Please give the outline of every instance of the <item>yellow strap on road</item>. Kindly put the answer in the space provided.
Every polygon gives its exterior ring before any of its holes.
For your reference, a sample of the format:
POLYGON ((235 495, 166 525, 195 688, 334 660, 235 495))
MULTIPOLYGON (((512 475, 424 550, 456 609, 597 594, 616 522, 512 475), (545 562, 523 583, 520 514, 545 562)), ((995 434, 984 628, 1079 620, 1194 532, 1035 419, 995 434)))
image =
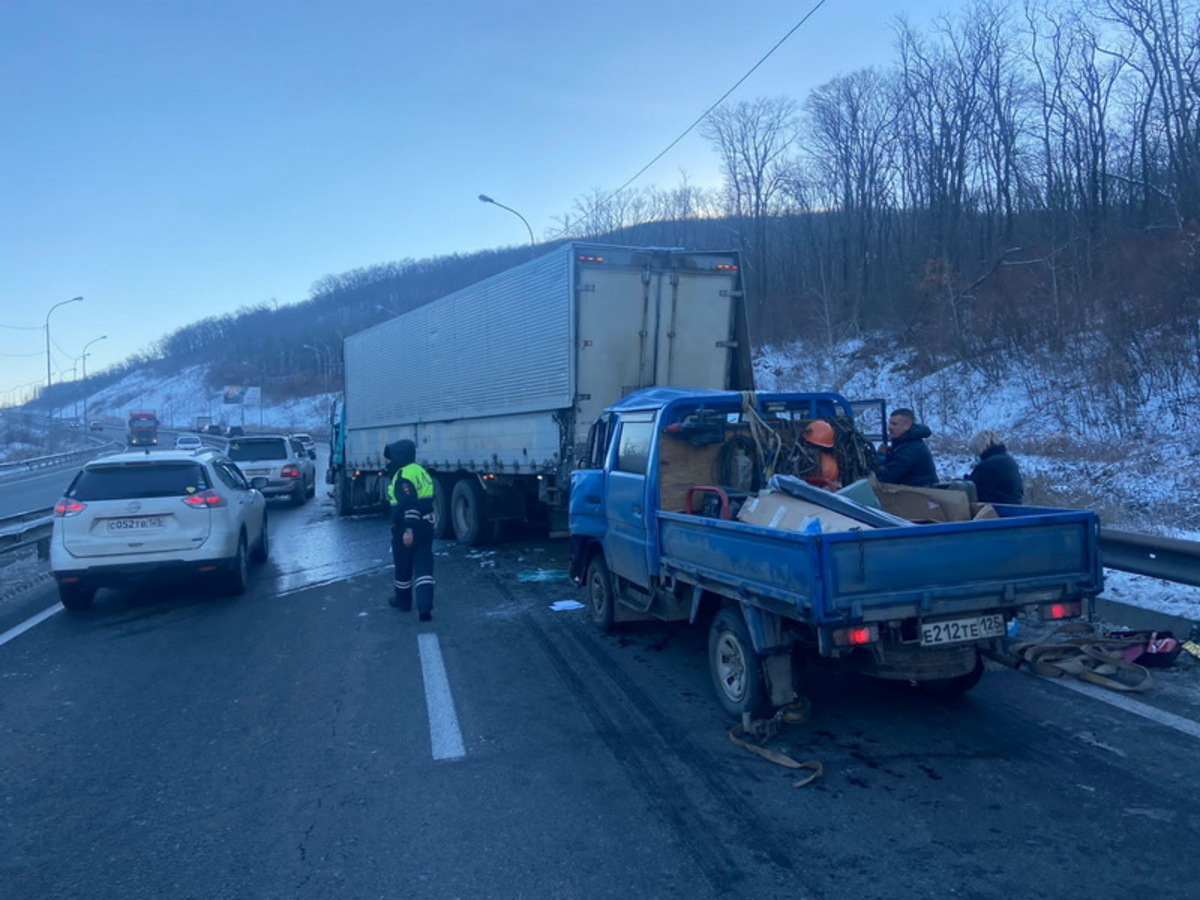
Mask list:
MULTIPOLYGON (((823 776, 823 766, 817 761, 799 762, 785 754, 743 739, 745 732, 743 725, 739 723, 729 729, 728 734, 731 742, 767 760, 791 769, 808 769, 811 774, 792 783, 795 788, 803 787, 823 776)), ((781 721, 791 723, 799 723, 807 720, 810 704, 806 698, 799 698, 797 701, 782 708, 776 716, 781 721)))
POLYGON ((1111 638, 1097 634, 1092 626, 1085 623, 1073 623, 1063 626, 1051 634, 1050 638, 1060 635, 1078 635, 1064 639, 1013 644, 1010 649, 1019 659, 1018 667, 1024 666, 1039 676, 1054 678, 1071 675, 1088 682, 1113 690, 1124 692, 1143 692, 1149 690, 1153 682, 1151 673, 1143 666, 1126 661, 1122 654, 1126 647, 1145 642, 1134 639, 1111 638))

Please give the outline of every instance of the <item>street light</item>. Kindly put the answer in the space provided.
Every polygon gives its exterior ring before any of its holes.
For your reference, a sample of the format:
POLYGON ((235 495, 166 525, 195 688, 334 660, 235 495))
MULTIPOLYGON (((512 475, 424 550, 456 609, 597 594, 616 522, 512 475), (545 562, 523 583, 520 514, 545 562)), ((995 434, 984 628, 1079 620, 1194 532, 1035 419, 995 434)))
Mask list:
POLYGON ((51 385, 51 362, 50 317, 54 310, 61 306, 75 302, 83 301, 83 296, 77 296, 69 300, 62 301, 53 305, 47 313, 45 318, 46 344, 46 359, 47 373, 46 384, 48 392, 51 385))
POLYGON ((510 212, 518 217, 524 224, 529 234, 531 253, 531 259, 535 248, 535 241, 532 229, 525 217, 518 212, 510 207, 496 201, 488 195, 481 194, 477 196, 481 202, 494 205, 510 212))
POLYGON ((84 382, 85 398, 84 403, 84 421, 88 422, 88 390, 86 384, 86 359, 88 355, 88 349, 92 344, 102 340, 107 339, 107 335, 102 335, 88 342, 84 345, 83 352, 81 356, 82 366, 82 379, 84 382))
POLYGON ((306 344, 302 348, 312 350, 316 355, 318 366, 321 371, 322 380, 324 388, 328 393, 329 377, 329 370, 330 368, 326 362, 325 353, 322 348, 306 344))

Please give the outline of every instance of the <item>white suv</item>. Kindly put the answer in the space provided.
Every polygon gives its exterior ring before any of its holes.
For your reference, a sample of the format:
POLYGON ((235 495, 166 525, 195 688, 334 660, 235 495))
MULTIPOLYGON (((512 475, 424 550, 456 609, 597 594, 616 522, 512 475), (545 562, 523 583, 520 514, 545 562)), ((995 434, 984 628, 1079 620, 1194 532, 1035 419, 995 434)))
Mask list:
POLYGON ((263 436, 255 435, 234 438, 229 441, 227 453, 248 478, 261 476, 267 480, 262 491, 267 497, 286 496, 297 506, 303 505, 316 492, 315 454, 305 450, 299 440, 279 435, 263 436))
POLYGON ((233 462, 214 449, 193 452, 169 450, 124 452, 97 458, 83 465, 54 509, 50 562, 63 605, 71 611, 90 608, 97 588, 170 578, 184 579, 198 575, 216 577, 228 595, 241 595, 247 587, 249 561, 265 562, 269 552, 267 505, 260 488, 266 484, 263 478, 248 482, 233 462))

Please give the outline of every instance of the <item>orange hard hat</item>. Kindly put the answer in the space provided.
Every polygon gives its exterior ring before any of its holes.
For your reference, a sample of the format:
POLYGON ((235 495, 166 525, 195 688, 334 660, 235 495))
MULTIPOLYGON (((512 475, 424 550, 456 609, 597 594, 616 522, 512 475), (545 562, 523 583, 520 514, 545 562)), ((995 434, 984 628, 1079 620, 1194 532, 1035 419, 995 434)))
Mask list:
POLYGON ((807 441, 821 447, 833 448, 835 444, 835 433, 833 427, 827 422, 823 420, 817 420, 810 423, 804 431, 804 436, 807 441))

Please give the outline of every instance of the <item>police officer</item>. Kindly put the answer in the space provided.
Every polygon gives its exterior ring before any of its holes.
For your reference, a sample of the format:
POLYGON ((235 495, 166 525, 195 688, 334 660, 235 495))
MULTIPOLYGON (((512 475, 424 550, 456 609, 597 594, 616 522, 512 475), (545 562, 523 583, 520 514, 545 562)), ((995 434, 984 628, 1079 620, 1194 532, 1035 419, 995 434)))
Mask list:
POLYGON ((432 615, 434 581, 433 574, 433 479, 425 469, 415 462, 416 454, 414 441, 400 440, 385 446, 384 455, 389 461, 391 476, 386 492, 391 512, 392 546, 394 566, 394 596, 388 603, 403 611, 411 610, 415 599, 420 621, 431 621, 432 615))

